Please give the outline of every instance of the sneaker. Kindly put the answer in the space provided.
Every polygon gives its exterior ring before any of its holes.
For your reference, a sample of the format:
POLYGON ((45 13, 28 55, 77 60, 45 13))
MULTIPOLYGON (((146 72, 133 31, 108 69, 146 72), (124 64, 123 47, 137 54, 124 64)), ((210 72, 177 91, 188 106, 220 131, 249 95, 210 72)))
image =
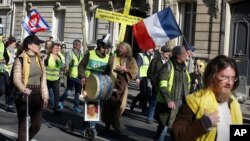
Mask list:
POLYGON ((81 109, 78 107, 79 108, 74 107, 73 110, 74 112, 81 113, 81 109))
POLYGON ((58 110, 62 110, 64 108, 63 103, 64 102, 59 102, 58 106, 58 110))
POLYGON ((148 124, 152 124, 153 122, 153 120, 148 120, 146 121, 148 124))

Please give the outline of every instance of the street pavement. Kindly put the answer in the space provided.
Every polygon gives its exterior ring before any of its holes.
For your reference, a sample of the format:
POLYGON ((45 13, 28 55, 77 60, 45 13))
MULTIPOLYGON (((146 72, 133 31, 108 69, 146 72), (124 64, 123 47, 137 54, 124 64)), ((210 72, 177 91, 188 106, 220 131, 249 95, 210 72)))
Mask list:
MULTIPOLYGON (((35 137, 33 141, 69 141, 67 140, 81 141, 85 140, 81 134, 82 128, 82 124, 84 121, 84 114, 82 113, 79 114, 72 111, 73 103, 73 96, 70 96, 65 103, 65 108, 61 111, 59 115, 53 114, 52 110, 48 108, 44 109, 44 116, 43 114, 44 120, 41 129, 35 137), (65 125, 68 120, 72 121, 74 128, 74 133, 67 133, 65 130, 65 125)), ((132 98, 138 94, 138 87, 131 85, 130 86, 128 99, 128 103, 125 111, 121 118, 121 129, 124 135, 120 136, 116 135, 113 131, 106 131, 104 123, 100 122, 97 122, 97 130, 98 134, 95 139, 97 141, 142 141, 140 140, 148 141, 153 140, 155 131, 157 127, 157 123, 149 124, 146 123, 146 116, 141 113, 139 106, 135 107, 134 111, 131 111, 129 107, 131 102, 132 98)), ((4 109, 4 95, 0 99, 0 141, 15 141, 17 136, 17 119, 16 114, 6 112, 4 109)), ((84 108, 82 102, 81 107, 82 111, 84 108)))

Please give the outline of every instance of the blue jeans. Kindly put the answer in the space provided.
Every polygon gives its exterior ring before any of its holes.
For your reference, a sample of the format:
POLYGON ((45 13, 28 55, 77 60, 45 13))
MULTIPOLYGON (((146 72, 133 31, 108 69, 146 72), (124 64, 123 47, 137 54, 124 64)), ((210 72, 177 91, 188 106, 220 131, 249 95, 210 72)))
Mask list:
POLYGON ((49 96, 49 105, 50 107, 54 107, 54 94, 52 88, 50 88, 49 90, 48 88, 49 96))
POLYGON ((52 81, 47 80, 47 85, 49 90, 50 104, 51 107, 58 107, 59 100, 60 94, 60 80, 52 81))
POLYGON ((96 127, 96 123, 98 122, 94 121, 87 121, 83 123, 83 130, 84 130, 89 127, 95 129, 96 127))
POLYGON ((142 111, 147 112, 148 112, 147 109, 147 102, 149 102, 149 98, 151 97, 151 88, 148 87, 148 81, 147 77, 143 77, 141 80, 140 85, 140 95, 141 93, 140 102, 142 107, 142 111))
POLYGON ((157 131, 156 132, 154 141, 164 141, 165 135, 167 137, 167 141, 172 141, 172 140, 169 134, 167 134, 167 133, 169 129, 168 127, 160 123, 159 124, 157 128, 157 131))
POLYGON ((81 88, 82 86, 79 78, 75 78, 69 77, 67 79, 67 88, 66 90, 60 98, 60 102, 64 102, 64 101, 71 93, 74 87, 75 87, 75 91, 74 104, 74 108, 78 108, 79 106, 79 101, 80 103, 79 96, 81 92, 81 88))
POLYGON ((152 95, 150 99, 149 100, 149 106, 147 118, 148 121, 153 121, 154 117, 155 110, 156 106, 157 98, 157 91, 155 87, 153 85, 152 90, 152 95))

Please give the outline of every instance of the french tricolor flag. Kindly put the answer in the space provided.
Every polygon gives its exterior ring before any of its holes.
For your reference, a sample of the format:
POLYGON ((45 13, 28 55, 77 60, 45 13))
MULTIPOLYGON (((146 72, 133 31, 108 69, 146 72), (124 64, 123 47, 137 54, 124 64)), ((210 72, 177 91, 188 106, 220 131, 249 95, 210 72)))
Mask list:
POLYGON ((44 19, 38 12, 37 10, 33 9, 30 14, 30 15, 26 17, 24 21, 21 22, 23 23, 21 23, 25 30, 30 34, 35 34, 37 32, 41 32, 50 30, 50 28, 46 21, 44 19))
POLYGON ((170 7, 169 7, 165 9, 157 13, 156 13, 149 17, 141 21, 134 25, 133 26, 133 33, 138 44, 141 49, 144 50, 154 48, 159 45, 159 46, 163 45, 168 41, 182 35, 182 32, 181 32, 177 23, 170 7))

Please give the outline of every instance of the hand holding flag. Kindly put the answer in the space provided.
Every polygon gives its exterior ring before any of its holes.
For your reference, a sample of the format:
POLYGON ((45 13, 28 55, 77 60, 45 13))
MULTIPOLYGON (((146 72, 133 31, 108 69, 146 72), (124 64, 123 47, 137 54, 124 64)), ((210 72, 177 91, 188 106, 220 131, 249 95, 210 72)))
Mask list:
POLYGON ((25 30, 30 34, 35 34, 37 32, 41 32, 50 30, 50 28, 46 21, 41 16, 37 11, 38 10, 33 9, 30 14, 30 15, 26 17, 24 21, 21 22, 23 23, 21 23, 25 30))
POLYGON ((182 35, 182 34, 170 7, 167 8, 159 12, 154 14, 147 18, 139 22, 133 26, 133 33, 137 42, 139 46, 142 50, 146 50, 151 48, 155 48, 158 45, 163 45, 168 41, 182 35))

